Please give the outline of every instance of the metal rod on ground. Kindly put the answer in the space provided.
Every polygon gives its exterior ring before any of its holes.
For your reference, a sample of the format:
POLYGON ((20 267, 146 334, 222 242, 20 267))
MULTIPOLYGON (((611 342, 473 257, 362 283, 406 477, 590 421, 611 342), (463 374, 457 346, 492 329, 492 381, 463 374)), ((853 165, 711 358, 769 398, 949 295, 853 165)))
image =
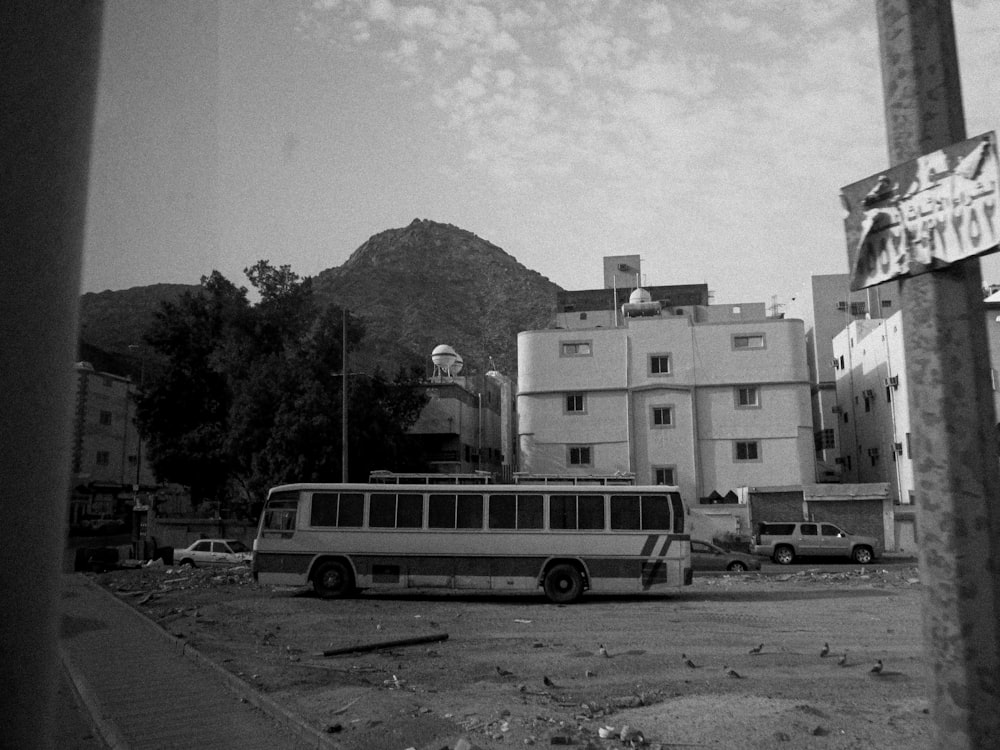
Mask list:
MULTIPOLYGON (((1000 733, 1000 510, 996 502, 1000 479, 979 258, 970 258, 941 270, 902 279, 902 318, 913 444, 921 577, 926 589, 923 614, 925 650, 932 672, 932 711, 937 747, 957 749, 993 748, 1000 733)), ((876 0, 890 163, 898 164, 966 139, 951 5, 947 0, 876 0)))
POLYGON ((333 656, 354 653, 359 653, 383 649, 416 645, 437 642, 447 640, 449 636, 447 633, 438 633, 429 635, 376 643, 365 644, 349 647, 322 651, 317 655, 328 656, 333 656))

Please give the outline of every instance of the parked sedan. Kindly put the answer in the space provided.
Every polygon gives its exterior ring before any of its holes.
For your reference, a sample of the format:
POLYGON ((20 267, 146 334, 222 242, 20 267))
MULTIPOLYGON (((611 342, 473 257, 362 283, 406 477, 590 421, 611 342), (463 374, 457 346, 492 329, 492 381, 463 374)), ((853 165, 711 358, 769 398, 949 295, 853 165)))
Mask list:
POLYGON ((195 542, 186 548, 174 551, 175 564, 196 566, 203 565, 209 566, 220 565, 249 564, 252 556, 251 550, 241 541, 234 539, 203 539, 195 542))
POLYGON ((741 572, 761 569, 761 563, 760 559, 748 554, 725 550, 713 544, 698 540, 691 540, 692 566, 695 571, 720 571, 741 572))

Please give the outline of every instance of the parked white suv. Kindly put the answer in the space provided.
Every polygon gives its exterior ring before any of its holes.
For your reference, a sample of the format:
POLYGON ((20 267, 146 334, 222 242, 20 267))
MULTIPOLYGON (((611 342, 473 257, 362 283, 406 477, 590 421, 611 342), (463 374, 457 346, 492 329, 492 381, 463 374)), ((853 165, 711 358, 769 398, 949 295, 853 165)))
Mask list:
POLYGON ((751 552, 772 557, 778 564, 790 564, 797 556, 838 556, 847 557, 860 564, 866 564, 874 560, 879 547, 877 540, 873 537, 852 535, 832 523, 821 522, 761 522, 751 545, 751 552))

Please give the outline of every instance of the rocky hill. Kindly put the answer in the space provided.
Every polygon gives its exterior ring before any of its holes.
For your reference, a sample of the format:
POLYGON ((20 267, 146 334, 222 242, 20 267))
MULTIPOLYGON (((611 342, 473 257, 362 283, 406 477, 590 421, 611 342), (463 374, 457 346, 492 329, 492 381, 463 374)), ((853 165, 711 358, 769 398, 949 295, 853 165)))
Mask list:
POLYGON ((516 336, 519 331, 544 327, 550 324, 559 287, 540 274, 525 267, 500 248, 474 234, 451 225, 416 219, 408 227, 380 232, 361 245, 341 267, 321 272, 314 280, 314 289, 319 298, 347 306, 351 313, 364 317, 372 350, 369 354, 378 362, 429 364, 431 350, 438 344, 450 344, 464 359, 467 373, 483 372, 494 366, 507 375, 516 376, 516 336))
MULTIPOLYGON (((391 375, 400 366, 416 365, 429 368, 432 348, 441 343, 452 345, 464 358, 469 375, 495 367, 504 373, 516 377, 516 336, 519 331, 546 327, 553 317, 558 286, 536 272, 525 267, 500 248, 470 232, 451 225, 417 219, 407 227, 383 231, 362 244, 342 266, 325 270, 312 279, 318 299, 345 307, 365 321, 367 333, 364 351, 352 353, 354 368, 367 370, 377 365, 391 375)), ((81 297, 81 358, 99 358, 102 351, 110 355, 108 370, 125 372, 136 358, 128 345, 139 343, 159 304, 197 286, 159 284, 125 290, 86 294, 81 297)), ((229 279, 243 285, 246 279, 229 279)), ((279 266, 282 258, 270 259, 279 266)))

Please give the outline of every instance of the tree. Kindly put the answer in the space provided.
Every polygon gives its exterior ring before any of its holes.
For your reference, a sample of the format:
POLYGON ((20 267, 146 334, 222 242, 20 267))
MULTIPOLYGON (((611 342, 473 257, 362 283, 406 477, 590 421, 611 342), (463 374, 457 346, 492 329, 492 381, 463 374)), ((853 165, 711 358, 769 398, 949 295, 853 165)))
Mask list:
MULTIPOLYGON (((227 487, 245 506, 261 500, 269 486, 294 481, 337 481, 341 476, 341 413, 343 312, 334 305, 321 309, 314 300, 310 279, 301 280, 286 266, 275 268, 265 260, 244 271, 261 298, 254 306, 247 301, 247 289, 235 287, 216 272, 202 280, 202 289, 163 306, 145 340, 168 362, 161 374, 149 386, 139 402, 138 418, 149 441, 151 462, 160 478, 191 485, 193 498, 225 500, 227 487)), ((418 416, 426 400, 413 374, 399 373, 391 383, 378 371, 370 376, 349 378, 351 478, 363 479, 369 469, 408 460, 405 432, 418 416)), ((361 321, 348 316, 347 347, 356 348, 365 335, 361 321)))

